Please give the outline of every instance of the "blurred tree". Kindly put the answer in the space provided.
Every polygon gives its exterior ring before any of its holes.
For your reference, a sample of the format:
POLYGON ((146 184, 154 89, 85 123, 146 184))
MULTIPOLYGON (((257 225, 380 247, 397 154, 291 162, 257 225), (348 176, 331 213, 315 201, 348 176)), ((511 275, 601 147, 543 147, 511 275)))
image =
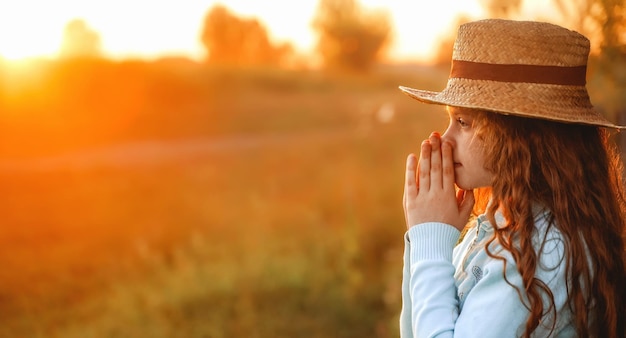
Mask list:
MULTIPOLYGON (((592 54, 590 60, 590 69, 589 84, 596 104, 607 117, 622 124, 626 124, 626 37, 623 33, 626 28, 626 0, 554 0, 563 17, 565 24, 580 32, 590 38, 592 45, 592 54)), ((622 136, 622 149, 626 150, 626 137, 622 136)))
POLYGON ((447 32, 438 40, 436 53, 433 61, 436 66, 444 68, 449 68, 451 64, 454 42, 456 38, 458 27, 463 24, 471 21, 471 19, 465 15, 461 15, 456 18, 455 22, 447 32))
POLYGON ((518 14, 521 8, 523 0, 480 0, 480 4, 485 10, 487 14, 490 18, 511 18, 518 14))
POLYGON ((379 11, 366 11, 360 7, 356 0, 320 0, 315 17, 312 24, 314 29, 319 33, 317 48, 323 59, 324 65, 329 68, 363 71, 371 67, 381 56, 391 39, 391 25, 389 15, 385 12, 379 11))
POLYGON ((222 5, 216 5, 211 8, 205 17, 201 35, 201 41, 207 51, 207 62, 213 64, 241 66, 246 65, 250 66, 267 65, 279 66, 284 65, 293 54, 293 47, 289 44, 274 45, 270 42, 266 28, 255 19, 242 19, 237 17, 222 5))
POLYGON ((574 29, 590 37, 595 46, 595 51, 608 52, 612 54, 618 51, 618 47, 624 45, 624 37, 621 33, 626 27, 626 1, 622 0, 554 0, 554 1, 567 24, 574 29))
POLYGON ((100 38, 97 32, 88 27, 88 26, 82 19, 74 19, 66 24, 63 34, 63 38, 60 53, 60 58, 97 58, 102 55, 101 51, 100 38))

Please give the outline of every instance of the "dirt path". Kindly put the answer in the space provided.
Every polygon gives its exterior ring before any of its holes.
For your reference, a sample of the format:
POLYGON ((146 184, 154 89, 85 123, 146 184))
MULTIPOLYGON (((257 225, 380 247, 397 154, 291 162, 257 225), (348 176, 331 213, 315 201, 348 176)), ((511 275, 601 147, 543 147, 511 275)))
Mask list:
POLYGON ((234 152, 256 148, 271 147, 282 147, 298 145, 305 143, 319 143, 332 142, 356 136, 359 131, 354 129, 328 129, 324 130, 257 135, 239 135, 217 138, 203 138, 172 140, 148 140, 91 149, 50 156, 28 159, 0 159, 0 173, 31 172, 44 172, 62 169, 70 169, 79 170, 100 167, 150 166, 169 163, 177 161, 196 158, 209 154, 224 152, 234 152))

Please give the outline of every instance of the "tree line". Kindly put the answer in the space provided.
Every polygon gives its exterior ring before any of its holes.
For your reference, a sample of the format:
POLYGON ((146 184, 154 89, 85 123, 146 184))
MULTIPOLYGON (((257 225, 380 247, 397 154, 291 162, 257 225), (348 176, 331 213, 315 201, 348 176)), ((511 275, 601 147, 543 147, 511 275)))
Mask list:
MULTIPOLYGON (((384 57, 392 37, 392 21, 388 13, 381 10, 367 10, 356 0, 320 0, 311 25, 318 36, 315 50, 325 68, 363 71, 370 68, 384 57)), ((282 66, 299 63, 298 58, 292 44, 272 42, 265 26, 257 19, 239 17, 223 5, 215 5, 206 12, 200 34, 200 39, 206 53, 206 62, 210 64, 237 66, 282 66)), ((603 59, 600 65, 612 65, 623 57, 626 50, 623 33, 626 20, 626 0, 551 0, 562 18, 537 18, 538 20, 557 21, 590 37, 593 45, 593 55, 603 59)), ((66 26, 61 53, 61 57, 96 56, 101 54, 99 36, 83 22, 76 20, 66 26)), ((520 17, 523 0, 479 0, 488 17, 513 19, 520 17)), ((441 65, 449 65, 452 48, 457 26, 472 19, 468 17, 459 17, 449 35, 441 38, 435 62, 441 65)))
MULTIPOLYGON (((318 35, 316 51, 320 56, 324 67, 334 69, 346 69, 360 71, 367 70, 382 58, 391 37, 391 19, 387 13, 379 10, 366 10, 355 0, 320 0, 312 25, 318 35)), ((238 16, 223 5, 219 4, 210 8, 204 18, 200 34, 200 40, 206 52, 205 63, 226 66, 274 66, 279 67, 298 63, 294 47, 289 43, 276 43, 272 41, 266 28, 257 18, 243 18, 238 16)), ((89 57, 98 57, 102 55, 99 35, 82 20, 73 20, 67 24, 64 33, 60 56, 64 58, 89 57)))

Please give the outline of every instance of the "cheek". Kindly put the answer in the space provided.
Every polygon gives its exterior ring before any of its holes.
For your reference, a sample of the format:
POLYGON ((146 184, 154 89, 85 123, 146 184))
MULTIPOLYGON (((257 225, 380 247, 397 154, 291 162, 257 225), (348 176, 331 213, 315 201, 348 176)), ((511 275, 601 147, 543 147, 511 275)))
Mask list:
POLYGON ((479 171, 483 168, 485 163, 484 158, 484 149, 481 143, 476 141, 476 139, 472 140, 466 140, 466 142, 459 144, 459 155, 462 156, 466 163, 468 163, 475 170, 479 171))
POLYGON ((471 148, 471 152, 472 156, 469 160, 472 162, 472 167, 478 177, 479 176, 484 180, 490 182, 493 175, 492 173, 488 171, 485 167, 486 163, 484 154, 485 150, 481 144, 471 148))

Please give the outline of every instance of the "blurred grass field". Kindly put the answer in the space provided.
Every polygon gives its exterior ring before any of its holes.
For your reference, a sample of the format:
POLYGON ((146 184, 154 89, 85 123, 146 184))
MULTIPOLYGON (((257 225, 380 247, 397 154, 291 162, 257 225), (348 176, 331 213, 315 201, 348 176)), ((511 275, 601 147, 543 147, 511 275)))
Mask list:
POLYGON ((33 81, 13 90, 5 102, 0 168, 2 226, 0 232, 0 336, 9 337, 397 337, 404 225, 401 201, 404 160, 432 130, 441 130, 446 123, 442 108, 419 104, 398 91, 398 84, 439 91, 445 85, 446 73, 418 66, 380 70, 369 75, 337 75, 302 71, 209 69, 198 65, 129 64, 103 63, 63 73, 58 66, 45 70, 45 81, 33 81), (46 96, 40 85, 58 88, 56 96, 46 96))

